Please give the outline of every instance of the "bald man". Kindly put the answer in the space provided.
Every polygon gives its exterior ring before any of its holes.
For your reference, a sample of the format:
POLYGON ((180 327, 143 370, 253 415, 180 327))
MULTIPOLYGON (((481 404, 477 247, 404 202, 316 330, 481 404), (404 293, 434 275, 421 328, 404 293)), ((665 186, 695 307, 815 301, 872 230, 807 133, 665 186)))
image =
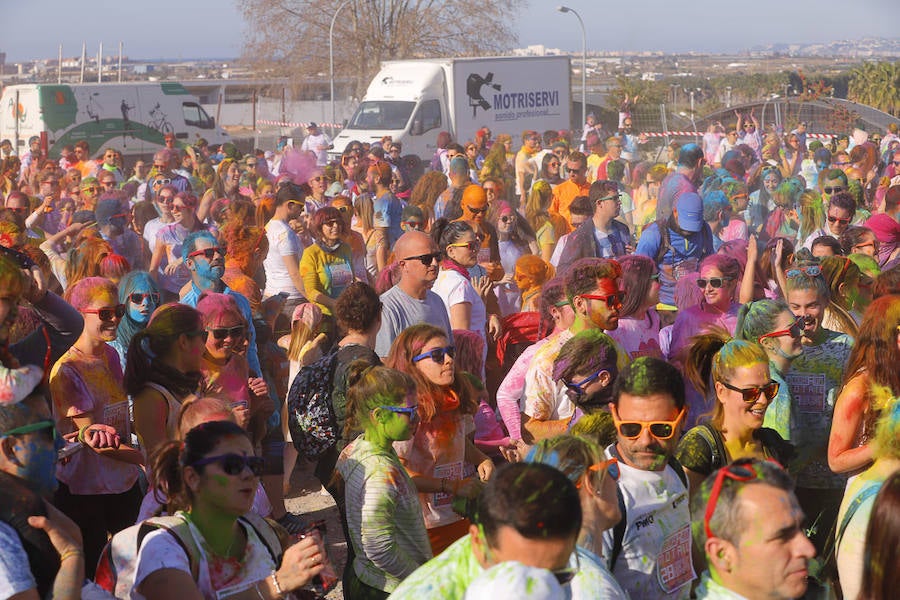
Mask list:
POLYGON ((452 332, 447 311, 441 298, 431 290, 439 272, 440 252, 431 237, 423 232, 412 230, 401 235, 393 248, 400 274, 400 282, 379 297, 383 305, 381 326, 376 339, 376 353, 383 358, 387 356, 394 339, 407 327, 420 323, 429 323, 443 328, 447 333, 448 339, 452 339, 452 332))

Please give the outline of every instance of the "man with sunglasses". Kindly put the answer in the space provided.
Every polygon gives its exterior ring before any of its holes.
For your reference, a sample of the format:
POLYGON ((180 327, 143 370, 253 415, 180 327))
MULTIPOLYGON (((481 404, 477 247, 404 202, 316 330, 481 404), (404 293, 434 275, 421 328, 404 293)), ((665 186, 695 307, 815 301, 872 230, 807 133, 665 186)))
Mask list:
POLYGON ((380 296, 382 304, 381 323, 377 336, 375 350, 379 357, 386 358, 394 340, 406 327, 420 323, 429 323, 444 329, 448 336, 448 341, 452 342, 452 330, 447 310, 441 297, 434 293, 431 289, 439 273, 441 254, 432 238, 427 234, 421 231, 412 230, 405 233, 400 237, 394 247, 394 255, 398 262, 400 277, 398 283, 380 296))
POLYGON ((221 247, 215 237, 209 231, 198 231, 188 235, 183 242, 182 249, 185 265, 191 274, 191 281, 188 288, 182 292, 180 302, 196 308, 201 295, 206 291, 224 294, 233 297, 248 326, 247 337, 248 341, 247 358, 251 373, 250 385, 254 392, 261 391, 264 384, 260 378, 262 373, 256 341, 256 334, 251 307, 246 297, 228 287, 222 279, 225 271, 225 249, 221 247))
POLYGON ((588 159, 582 152, 574 151, 567 156, 565 170, 567 179, 553 189, 551 203, 549 210, 550 214, 560 215, 564 218, 570 232, 574 230, 571 221, 571 217, 569 208, 572 202, 576 197, 589 195, 590 187, 587 176, 588 159))
POLYGON ((615 385, 611 410, 618 440, 606 449, 606 457, 618 459, 620 469, 619 486, 622 520, 617 526, 603 533, 603 555, 609 558, 611 572, 633 600, 686 599, 690 597, 690 582, 696 577, 692 565, 690 518, 686 477, 673 455, 681 433, 686 409, 683 377, 675 367, 659 359, 641 356, 621 371, 615 385))
POLYGON ((129 212, 115 196, 105 196, 98 203, 95 213, 96 220, 102 238, 109 242, 115 253, 125 257, 133 270, 146 270, 149 260, 150 250, 146 241, 128 226, 129 212))
POLYGON ((455 542, 442 553, 419 568, 396 588, 390 597, 395 600, 420 600, 427 599, 463 600, 469 587, 475 579, 491 566, 509 561, 515 561, 527 566, 549 570, 560 585, 567 586, 578 571, 569 567, 569 560, 575 548, 582 521, 582 510, 578 492, 573 483, 562 472, 545 464, 533 463, 505 464, 495 471, 478 498, 475 521, 470 527, 469 534, 455 542))
POLYGON ((0 596, 7 598, 79 598, 85 575, 85 557, 79 527, 45 499, 52 497, 57 484, 55 476, 58 450, 63 440, 57 436, 46 400, 40 394, 33 394, 20 403, 0 407, 0 556, 0 596))
MULTIPOLYGON (((537 352, 526 374, 522 426, 535 439, 542 439, 567 432, 582 414, 567 392, 566 386, 553 378, 553 366, 564 344, 582 331, 589 329, 612 330, 618 328, 618 317, 622 304, 623 295, 620 289, 621 267, 613 260, 594 258, 584 258, 576 262, 565 276, 566 295, 575 313, 574 320, 569 328, 551 336, 541 349, 537 352)), ((623 361, 628 359, 626 353, 618 352, 623 361)))
POLYGON ((586 221, 568 237, 565 248, 562 253, 559 262, 564 273, 566 267, 581 258, 593 257, 602 258, 616 258, 634 251, 630 230, 627 226, 616 219, 621 210, 621 196, 616 182, 604 179, 593 182, 589 189, 589 199, 594 208, 592 218, 586 221))
MULTIPOLYGON (((848 229, 856 213, 856 202, 852 195, 846 191, 846 186, 825 187, 833 192, 826 202, 827 209, 826 214, 826 221, 822 227, 815 230, 807 237, 803 244, 803 248, 811 248, 814 240, 819 237, 825 235, 840 239, 841 235, 848 229)), ((838 180, 829 180, 830 184, 838 180)))
POLYGON ((101 190, 98 180, 93 177, 86 177, 81 180, 79 185, 81 193, 77 210, 85 210, 94 211, 100 194, 101 190))
POLYGON ((694 541, 705 557, 707 568, 702 574, 696 597, 700 600, 725 599, 745 599, 790 600, 804 596, 808 586, 808 563, 817 553, 802 529, 803 514, 794 492, 794 483, 790 475, 775 463, 753 460, 738 460, 710 475, 702 484, 692 503, 694 541))
POLYGON ((168 185, 172 185, 178 192, 191 192, 192 188, 188 179, 174 172, 174 169, 177 164, 178 158, 177 152, 164 149, 156 152, 153 157, 153 167, 150 173, 151 181, 155 176, 160 175, 169 180, 168 185))

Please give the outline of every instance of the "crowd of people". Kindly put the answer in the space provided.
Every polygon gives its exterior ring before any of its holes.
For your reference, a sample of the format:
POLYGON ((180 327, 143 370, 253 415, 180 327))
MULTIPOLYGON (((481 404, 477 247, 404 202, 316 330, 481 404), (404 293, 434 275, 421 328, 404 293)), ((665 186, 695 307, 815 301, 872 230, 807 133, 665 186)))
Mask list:
POLYGON ((399 141, 352 142, 331 162, 332 141, 312 123, 302 144, 241 153, 235 145, 181 144, 169 133, 151 161, 126 166, 117 148, 92 149, 83 140, 50 159, 35 137, 22 157, 0 142, 0 556, 0 598, 270 598, 322 596, 340 577, 345 599, 424 598, 809 598, 888 599, 900 585, 897 512, 900 496, 900 142, 896 124, 882 134, 855 131, 826 141, 812 140, 805 123, 786 133, 737 111, 732 125, 712 124, 700 143, 669 143, 667 162, 650 162, 647 138, 635 131, 626 98, 617 127, 607 130, 590 114, 583 131, 523 131, 520 140, 482 128, 467 142, 441 131, 431 163, 404 154, 399 141), (320 524, 285 509, 294 467, 305 460, 339 509, 348 555, 345 565, 331 564, 320 524))

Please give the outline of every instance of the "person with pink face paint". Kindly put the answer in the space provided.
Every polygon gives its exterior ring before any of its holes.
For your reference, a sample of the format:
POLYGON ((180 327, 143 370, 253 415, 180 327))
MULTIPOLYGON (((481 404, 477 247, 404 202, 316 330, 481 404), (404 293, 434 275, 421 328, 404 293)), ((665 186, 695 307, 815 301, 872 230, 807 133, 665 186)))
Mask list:
POLYGON ((108 343, 116 339, 118 325, 125 311, 124 305, 119 304, 116 286, 108 280, 96 276, 80 280, 67 293, 69 301, 84 317, 84 329, 76 342, 57 362, 51 371, 49 381, 53 402, 53 414, 57 429, 64 435, 77 432, 79 441, 84 441, 96 424, 111 426, 124 442, 120 446, 100 449, 85 448, 71 456, 68 462, 59 466, 57 473, 60 484, 53 502, 80 526, 84 543, 87 576, 92 577, 97 561, 108 536, 132 524, 136 518, 142 495, 138 483, 139 467, 144 461, 142 453, 126 444, 131 432, 127 396, 123 387, 123 377, 117 353, 108 343))

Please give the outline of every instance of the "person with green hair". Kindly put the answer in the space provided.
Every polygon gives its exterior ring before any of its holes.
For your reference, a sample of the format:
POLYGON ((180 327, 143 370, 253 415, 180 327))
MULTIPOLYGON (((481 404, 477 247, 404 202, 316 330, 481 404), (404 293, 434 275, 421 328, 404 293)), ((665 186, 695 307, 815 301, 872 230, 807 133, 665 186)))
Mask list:
POLYGON ((735 460, 745 458, 774 459, 784 465, 793 457, 793 449, 775 430, 764 427, 765 413, 779 391, 779 384, 771 379, 768 356, 759 343, 730 339, 726 332, 718 329, 693 337, 685 364, 685 375, 705 398, 711 391, 716 397, 709 420, 688 430, 677 446, 675 456, 684 468, 693 495, 707 476, 735 460))
POLYGON ((803 319, 794 316, 784 301, 764 299, 746 303, 739 312, 735 335, 738 339, 758 343, 768 356, 770 376, 773 381, 779 384, 778 392, 771 401, 766 411, 763 426, 774 430, 784 439, 788 441, 792 440, 792 431, 796 426, 789 387, 785 378, 793 361, 804 352, 801 340, 804 323, 803 319))
POLYGON ((569 565, 579 568, 571 582, 571 599, 578 600, 601 598, 615 600, 622 600, 629 598, 610 572, 603 554, 603 532, 614 527, 623 517, 618 503, 617 484, 619 473, 619 464, 616 458, 606 459, 601 448, 591 441, 576 435, 563 435, 538 441, 532 448, 524 461, 530 463, 542 463, 555 468, 565 474, 577 488, 582 510, 582 523, 574 553, 569 565))
POLYGON ((393 447, 393 442, 411 439, 418 423, 416 384, 408 374, 381 366, 372 366, 368 361, 358 360, 349 365, 347 379, 347 429, 364 432, 343 450, 337 462, 336 469, 343 481, 346 495, 346 517, 352 551, 345 568, 343 579, 347 597, 366 599, 385 599, 402 581, 433 556, 416 488, 393 447))

